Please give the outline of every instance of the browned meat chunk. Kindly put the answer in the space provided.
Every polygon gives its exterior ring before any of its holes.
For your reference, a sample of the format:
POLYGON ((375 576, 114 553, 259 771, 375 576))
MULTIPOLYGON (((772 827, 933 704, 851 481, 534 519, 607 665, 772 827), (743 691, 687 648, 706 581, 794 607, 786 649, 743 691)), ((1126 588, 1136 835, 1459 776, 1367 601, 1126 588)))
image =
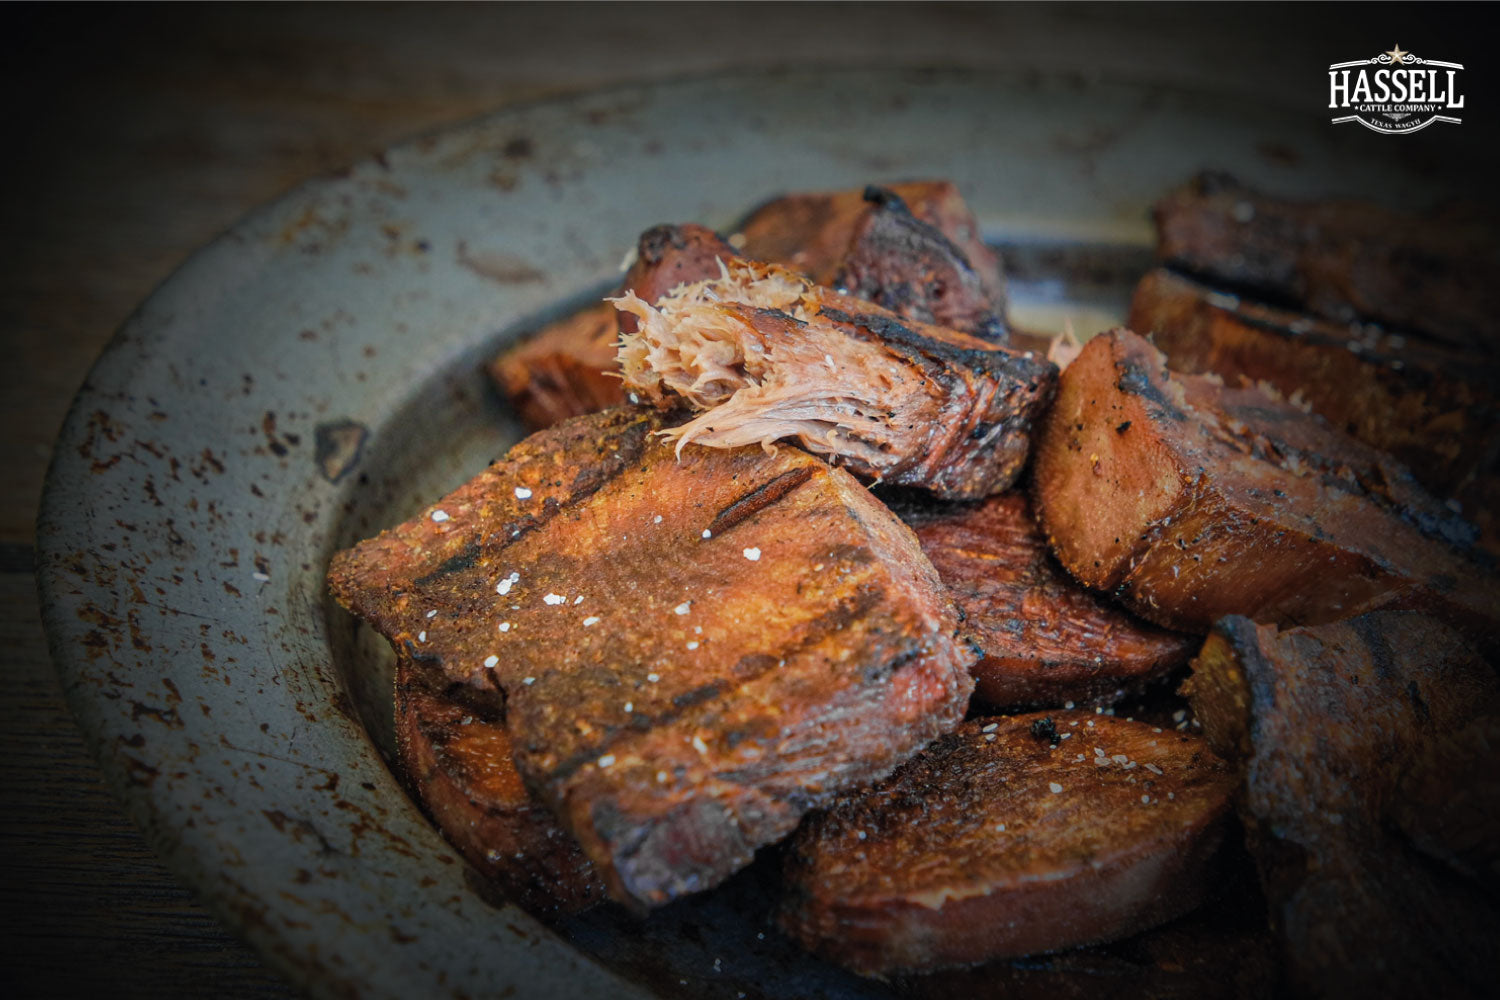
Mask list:
POLYGON ((690 405, 700 415, 669 433, 675 440, 723 448, 791 439, 864 477, 893 484, 919 486, 949 498, 978 498, 1008 487, 1020 472, 1029 453, 1031 424, 1050 397, 1057 372, 1053 365, 944 328, 900 321, 885 310, 814 285, 786 269, 736 258, 725 263, 721 277, 681 288, 651 304, 629 293, 615 303, 641 320, 639 333, 623 338, 619 361, 627 389, 660 406, 690 405))
POLYGON ((1245 779, 1240 808, 1296 990, 1308 996, 1490 995, 1495 981, 1500 918, 1489 889, 1464 877, 1462 865, 1445 864, 1455 848, 1473 860, 1483 840, 1471 817, 1488 813, 1488 830, 1494 832, 1497 745, 1476 735, 1500 713, 1500 689, 1491 670, 1453 630, 1419 614, 1381 612, 1330 625, 1281 631, 1236 617, 1218 623, 1195 664, 1188 692, 1213 748, 1242 766, 1245 779), (1439 805, 1411 826, 1412 797, 1439 805))
POLYGON ((934 744, 869 793, 849 799, 805 824, 794 839, 787 865, 788 897, 781 914, 782 927, 807 948, 865 975, 936 968, 1049 951, 1128 936, 1186 912, 1203 899, 1235 784, 1234 774, 1197 738, 1093 713, 1074 711, 973 720, 934 744))
POLYGON ((475 868, 499 884, 509 896, 536 910, 575 912, 602 901, 607 893, 574 839, 558 826, 550 811, 526 789, 512 759, 512 747, 498 694, 454 687, 402 656, 397 666, 396 727, 400 760, 409 782, 434 822, 475 868))
MULTIPOLYGON (((756 209, 738 229, 745 239, 741 251, 753 259, 775 262, 801 272, 820 285, 831 285, 873 210, 864 188, 833 192, 800 193, 775 199, 756 209)), ((999 256, 983 242, 977 222, 955 185, 946 181, 923 181, 888 185, 884 190, 896 195, 915 218, 934 227, 955 246, 979 278, 996 316, 1004 318, 1006 310, 1005 280, 999 256)))
POLYGON ((1319 315, 1340 322, 1364 318, 1461 346, 1495 352, 1500 346, 1500 251, 1494 238, 1495 218, 1470 206, 1421 215, 1396 213, 1372 204, 1348 201, 1300 202, 1271 198, 1222 174, 1205 173, 1161 200, 1155 207, 1159 257, 1171 265, 1240 290, 1253 290, 1272 300, 1301 305, 1319 315))
POLYGON ((961 719, 970 693, 972 654, 956 640, 956 612, 910 532, 851 477, 796 449, 681 449, 652 437, 662 423, 645 411, 615 410, 566 422, 533 437, 422 515, 336 557, 329 574, 335 596, 412 656, 437 664, 449 678, 502 689, 515 760, 525 780, 575 836, 616 898, 643 908, 712 886, 750 861, 756 849, 789 834, 805 811, 841 791, 880 777, 961 719))
MULTIPOLYGON (((654 303, 679 285, 690 284, 718 276, 720 272, 719 261, 734 258, 737 252, 711 229, 694 224, 656 226, 642 234, 637 245, 635 258, 621 285, 621 293, 629 291, 647 303, 654 303)), ((616 313, 619 330, 624 333, 635 333, 635 317, 625 313, 616 313)))
POLYGON ((1035 521, 1026 495, 1012 492, 972 505, 903 502, 894 508, 910 526, 963 614, 966 630, 983 652, 974 669, 976 696, 995 706, 1111 703, 1148 680, 1185 665, 1200 644, 1198 639, 1151 626, 1074 581, 1055 561, 1035 521))
MULTIPOLYGON (((540 430, 569 417, 590 413, 626 403, 626 394, 617 373, 616 354, 622 316, 607 302, 600 302, 549 325, 502 352, 488 365, 491 377, 530 430, 540 430)), ((733 249, 709 229, 693 225, 656 227, 643 233, 636 250, 636 258, 621 284, 650 302, 679 283, 696 281, 718 274, 715 257, 733 255, 733 249)))
POLYGON ((625 393, 619 378, 610 374, 615 370, 618 333, 617 313, 609 303, 599 303, 543 328, 539 333, 506 350, 490 363, 489 374, 529 428, 540 429, 567 418, 625 403, 625 393))
POLYGON ((935 226, 916 218, 899 196, 886 189, 871 187, 864 194, 872 206, 858 224, 852 242, 830 284, 840 290, 880 306, 910 320, 946 326, 1000 344, 1007 343, 1003 301, 995 302, 983 280, 960 250, 935 226))
POLYGON ((1405 463, 1425 486, 1440 496, 1451 496, 1468 482, 1493 475, 1500 441, 1500 416, 1495 391, 1500 385, 1500 367, 1472 352, 1432 345, 1362 325, 1337 324, 1225 294, 1160 268, 1146 276, 1135 291, 1130 327, 1149 334, 1175 372, 1219 374, 1231 385, 1243 380, 1268 383, 1287 397, 1304 401, 1336 427, 1405 463))
POLYGON ((1065 372, 1039 440, 1033 483, 1039 521, 1064 566, 1086 585, 1111 591, 1147 619, 1182 630, 1203 631, 1224 614, 1242 614, 1282 624, 1317 624, 1381 607, 1426 608, 1482 636, 1495 636, 1500 610, 1496 585, 1468 547, 1473 529, 1423 492, 1394 460, 1332 430, 1323 421, 1254 388, 1228 389, 1215 377, 1169 375, 1162 353, 1128 330, 1096 336, 1065 372))

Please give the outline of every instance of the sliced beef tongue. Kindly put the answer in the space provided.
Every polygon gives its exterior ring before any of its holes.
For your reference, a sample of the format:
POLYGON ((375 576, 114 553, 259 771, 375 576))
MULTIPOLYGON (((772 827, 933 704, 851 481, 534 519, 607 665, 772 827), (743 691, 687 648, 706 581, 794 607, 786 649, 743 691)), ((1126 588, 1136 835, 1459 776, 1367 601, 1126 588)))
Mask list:
POLYGON ((1154 627, 1073 580, 1056 561, 1034 519, 1027 495, 1015 491, 972 504, 940 503, 909 495, 883 497, 913 530, 964 617, 964 629, 983 653, 974 669, 977 697, 996 707, 1055 707, 1114 703, 1150 681, 1185 665, 1201 644, 1199 638, 1154 627))
POLYGON ((788 890, 779 918, 784 929, 807 948, 867 976, 935 969, 1050 951, 1129 936, 1193 909, 1212 885, 1213 860, 1224 833, 1236 777, 1200 738, 1090 712, 1067 711, 971 720, 941 739, 868 793, 853 796, 805 823, 792 842, 786 864, 788 890))
POLYGON ((1334 321, 1369 320, 1461 347, 1492 354, 1500 351, 1500 251, 1494 238, 1495 213, 1477 206, 1458 206, 1421 214, 1395 212, 1370 203, 1347 201, 1302 202, 1270 197, 1222 173, 1203 173, 1156 204, 1157 256, 1168 264, 1234 290, 1250 291, 1277 302, 1300 306, 1334 321))
POLYGON ((1222 292, 1161 268, 1144 277, 1134 292, 1130 328, 1150 336, 1174 371, 1195 374, 1216 373, 1230 385, 1264 382, 1289 399, 1295 399, 1353 437, 1398 459, 1436 496, 1452 497, 1477 480, 1496 477, 1500 459, 1500 363, 1467 350, 1421 341, 1360 323, 1336 323, 1222 292))
POLYGON ((614 897, 640 909, 711 887, 749 862, 756 849, 788 834, 806 810, 840 792, 879 778, 961 720, 972 688, 970 649, 957 639, 957 613, 909 531, 850 476, 799 450, 674 448, 651 434, 664 424, 645 410, 615 410, 566 422, 533 437, 422 515, 336 557, 329 575, 335 596, 416 659, 438 666, 449 678, 505 692, 505 725, 521 775, 578 841, 614 897))
MULTIPOLYGON (((869 255, 873 248, 860 246, 876 230, 875 246, 886 245, 880 234, 904 235, 909 242, 913 230, 906 217, 932 228, 956 251, 957 259, 945 249, 937 254, 944 271, 962 262, 974 273, 991 312, 1003 323, 1006 316, 1006 286, 1001 259, 982 239, 978 223, 955 185, 946 181, 916 181, 830 192, 799 193, 776 198, 755 209, 738 228, 742 252, 750 258, 778 263, 804 274, 817 284, 831 286, 851 255, 869 255)), ((934 245, 929 235, 920 241, 931 253, 934 245)), ((907 281, 912 271, 901 271, 907 281)))
POLYGON ((621 338, 620 365, 627 390, 664 408, 686 404, 699 415, 669 433, 678 440, 723 448, 789 439, 871 480, 922 487, 947 498, 978 498, 1008 487, 1019 474, 1029 453, 1032 424, 1051 397, 1057 370, 1049 362, 940 327, 906 321, 881 308, 813 284, 798 273, 736 257, 723 263, 719 277, 679 288, 652 304, 629 292, 614 302, 640 321, 638 333, 621 338))
POLYGON ((619 330, 616 310, 609 304, 601 302, 560 319, 496 356, 488 365, 489 376, 515 409, 527 427, 537 431, 567 418, 625 404, 625 392, 619 378, 613 375, 619 330))
POLYGON ((1257 388, 1226 388, 1217 377, 1171 375, 1160 352, 1130 331, 1116 330, 1094 338, 1066 371, 1040 436, 1032 483, 1039 520, 1062 564, 1083 583, 1112 592, 1143 617, 1169 627, 1202 632, 1227 613, 1283 624, 1317 624, 1384 607, 1427 609, 1492 645, 1500 633, 1500 588, 1472 544, 1474 529, 1421 489, 1391 458, 1334 431, 1325 422, 1257 388))
POLYGON ((1239 805, 1295 989, 1304 996, 1490 996, 1500 964, 1493 945, 1500 939, 1500 910, 1494 901, 1500 751, 1492 738, 1500 711, 1500 681, 1460 634, 1429 617, 1409 612, 1377 612, 1344 622, 1283 630, 1231 616, 1216 625, 1196 662, 1187 690, 1210 744, 1238 766, 1246 778, 1239 805))
POLYGON ((1003 300, 994 300, 985 282, 961 251, 939 228, 916 217, 897 193, 885 188, 867 187, 864 197, 872 206, 855 228, 853 240, 830 284, 841 291, 877 305, 910 320, 952 328, 1000 344, 1008 343, 1003 300))
POLYGON ((506 896, 541 912, 577 912, 607 899, 606 889, 574 839, 559 826, 548 807, 527 789, 512 759, 512 745, 499 696, 452 683, 405 655, 397 659, 395 716, 399 758, 407 780, 433 821, 476 869, 498 884, 506 896))

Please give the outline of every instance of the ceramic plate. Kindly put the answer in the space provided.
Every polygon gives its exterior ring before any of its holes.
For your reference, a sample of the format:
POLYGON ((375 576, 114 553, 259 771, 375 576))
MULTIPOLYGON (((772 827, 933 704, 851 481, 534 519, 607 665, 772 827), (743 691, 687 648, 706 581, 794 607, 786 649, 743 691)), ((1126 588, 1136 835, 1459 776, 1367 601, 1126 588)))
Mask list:
POLYGON ((607 289, 638 232, 657 222, 694 220, 725 227, 756 201, 780 192, 924 177, 951 177, 1015 265, 1021 319, 1090 332, 1123 313, 1130 285, 1149 260, 1149 202, 1196 169, 1216 165, 1287 194, 1323 194, 1335 176, 1344 195, 1399 194, 1402 179, 1387 160, 1351 155, 1348 137, 1318 118, 1140 86, 1020 75, 854 71, 721 78, 624 89, 522 107, 393 149, 336 177, 312 181, 202 250, 145 302, 105 351, 78 396, 55 451, 39 527, 46 623, 63 685, 111 783, 174 869, 275 967, 318 996, 885 995, 884 989, 803 957, 765 924, 766 887, 755 873, 638 923, 610 909, 554 927, 482 892, 390 772, 390 681, 379 648, 326 600, 323 574, 331 552, 406 516, 472 474, 519 436, 518 426, 478 372, 497 347, 607 289))

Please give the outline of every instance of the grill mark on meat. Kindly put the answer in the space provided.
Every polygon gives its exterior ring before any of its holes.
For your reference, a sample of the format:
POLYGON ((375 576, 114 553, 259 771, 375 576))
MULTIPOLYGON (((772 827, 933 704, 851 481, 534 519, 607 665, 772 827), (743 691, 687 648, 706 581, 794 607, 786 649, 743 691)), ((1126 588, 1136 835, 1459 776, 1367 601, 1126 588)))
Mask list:
POLYGON ((473 568, 476 564, 481 554, 482 548, 476 543, 441 563, 435 570, 418 578, 414 582, 416 586, 423 587, 428 586, 438 581, 441 577, 473 568))
POLYGON ((1394 655, 1387 637, 1379 626, 1379 620, 1370 616, 1363 616, 1349 621, 1349 627, 1364 645, 1368 652, 1378 678, 1384 681, 1389 681, 1399 676, 1394 655))
MULTIPOLYGON (((641 411, 612 411, 561 424, 516 446, 506 457, 414 519, 335 557, 329 576, 334 595, 404 651, 439 660, 448 679, 505 693, 506 724, 521 777, 575 837, 616 899, 641 910, 720 882, 794 827, 807 808, 852 785, 876 779, 961 719, 972 685, 953 607, 910 533, 849 476, 796 449, 686 449, 679 461, 668 443, 647 439, 664 421, 641 411), (701 537, 715 516, 778 477, 805 468, 812 474, 774 502, 745 504, 731 540, 701 537), (528 510, 542 523, 515 539, 505 529, 528 510), (469 567, 434 575, 436 568, 461 565, 476 542, 482 551, 469 567), (593 489, 575 505, 567 504, 569 482, 593 489)), ((764 492, 767 500, 799 475, 764 492)))
MULTIPOLYGON (((1162 417, 1181 422, 1187 419, 1186 415, 1161 389, 1141 365, 1129 363, 1117 365, 1119 376, 1115 384, 1121 392, 1140 397, 1153 405, 1162 417)), ((1116 428, 1117 432, 1130 426, 1130 421, 1126 421, 1116 428)))
MULTIPOLYGON (((800 640, 773 653, 752 653, 741 657, 730 669, 735 681, 743 686, 780 667, 793 656, 813 647, 878 607, 886 595, 878 589, 864 587, 855 592, 854 600, 842 602, 810 622, 800 640)), ((559 762, 552 771, 555 780, 564 781, 581 767, 597 759, 600 755, 617 749, 617 736, 640 734, 649 729, 670 727, 691 715, 693 709, 712 701, 729 690, 728 680, 719 679, 673 696, 671 709, 651 715, 637 710, 624 727, 604 727, 605 735, 600 741, 559 762)), ((890 661, 873 664, 864 671, 863 680, 872 683, 886 679, 917 655, 917 651, 904 651, 890 661)), ((867 549, 855 549, 862 562, 870 562, 874 555, 867 549)))

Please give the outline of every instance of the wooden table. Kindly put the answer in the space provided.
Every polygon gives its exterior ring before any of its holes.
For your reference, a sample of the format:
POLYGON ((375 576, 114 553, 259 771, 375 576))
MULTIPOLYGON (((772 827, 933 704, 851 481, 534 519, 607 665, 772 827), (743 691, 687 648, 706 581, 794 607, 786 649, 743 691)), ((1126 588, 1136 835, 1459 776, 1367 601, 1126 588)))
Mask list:
POLYGON ((70 399, 109 336, 145 296, 192 252, 253 208, 318 173, 330 171, 414 133, 449 125, 519 100, 622 82, 743 67, 825 62, 1034 66, 1086 76, 1144 76, 1278 100, 1306 100, 1324 65, 1364 43, 1313 46, 1253 11, 1131 8, 835 7, 417 7, 5 9, 5 149, 0 205, 0 331, 5 348, 0 527, 0 643, 8 669, 0 701, 0 751, 3 755, 3 973, 7 995, 285 996, 293 991, 215 920, 154 856, 106 789, 60 696, 39 622, 32 569, 35 513, 50 449, 70 399))

